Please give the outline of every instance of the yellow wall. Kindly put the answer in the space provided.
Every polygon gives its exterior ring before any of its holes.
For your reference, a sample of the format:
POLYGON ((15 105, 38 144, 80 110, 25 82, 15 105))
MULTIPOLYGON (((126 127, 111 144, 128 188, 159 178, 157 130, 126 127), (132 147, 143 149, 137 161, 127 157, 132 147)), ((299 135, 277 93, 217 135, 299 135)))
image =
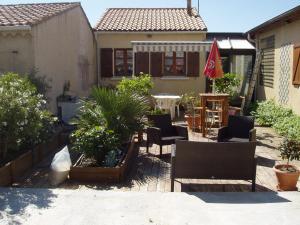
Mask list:
MULTIPOLYGON (((131 41, 202 41, 206 39, 206 33, 178 33, 180 32, 162 34, 153 33, 150 38, 149 35, 145 33, 139 33, 141 34, 125 32, 127 33, 96 33, 96 35, 98 46, 98 53, 100 48, 132 48, 131 41)), ((204 69, 206 58, 206 53, 202 52, 200 55, 200 77, 184 77, 180 79, 161 77, 157 77, 153 78, 154 84, 153 94, 162 93, 181 94, 192 91, 198 93, 205 91, 205 79, 202 73, 204 69)), ((120 79, 116 78, 101 78, 100 84, 105 85, 116 85, 120 79)), ((100 70, 99 68, 99 77, 101 77, 100 70)))
POLYGON ((289 98, 288 102, 285 106, 293 109, 296 113, 300 115, 300 90, 299 86, 295 86, 292 84, 293 72, 293 48, 295 44, 300 44, 300 19, 289 24, 283 25, 274 29, 264 32, 256 36, 257 41, 263 38, 271 35, 275 35, 275 53, 274 84, 273 88, 264 87, 258 84, 257 95, 258 100, 272 99, 272 98, 279 102, 279 92, 280 66, 281 62, 280 55, 282 45, 289 44, 290 52, 289 56, 290 60, 289 66, 290 66, 289 94, 289 98))
POLYGON ((32 43, 32 39, 30 31, 0 31, 0 73, 11 72, 16 72, 22 74, 28 73, 32 69, 34 58, 33 60, 32 43))
POLYGON ((51 101, 50 107, 53 112, 56 112, 56 97, 63 93, 63 86, 66 81, 70 81, 70 92, 75 95, 82 97, 88 95, 90 87, 96 84, 95 57, 96 43, 93 38, 93 33, 88 26, 88 24, 80 7, 75 8, 63 13, 33 27, 32 31, 33 39, 33 46, 35 58, 35 62, 34 66, 39 70, 41 75, 45 75, 52 80, 50 84, 52 87, 49 94, 51 101))

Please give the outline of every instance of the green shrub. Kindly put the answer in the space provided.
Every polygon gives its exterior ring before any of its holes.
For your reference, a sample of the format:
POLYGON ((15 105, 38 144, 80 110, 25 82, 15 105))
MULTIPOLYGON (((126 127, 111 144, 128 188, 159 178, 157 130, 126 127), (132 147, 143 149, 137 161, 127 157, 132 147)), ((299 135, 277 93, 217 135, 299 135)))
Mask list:
POLYGON ((37 89, 28 79, 12 73, 1 75, 0 80, 0 143, 2 152, 0 152, 0 158, 5 158, 9 152, 10 153, 21 150, 44 141, 48 139, 51 133, 55 119, 45 108, 46 101, 42 95, 37 93, 37 89))
POLYGON ((127 142, 132 135, 136 132, 142 130, 145 124, 144 115, 148 114, 150 108, 149 105, 149 101, 146 97, 142 97, 138 95, 128 92, 120 92, 113 90, 102 88, 94 88, 92 91, 92 97, 97 105, 98 105, 103 115, 107 128, 114 131, 116 135, 118 135, 122 143, 123 142, 127 142))
POLYGON ((237 95, 237 90, 240 84, 241 80, 239 75, 231 73, 226 73, 223 78, 218 78, 215 80, 215 84, 216 92, 219 93, 229 94, 232 97, 236 95, 237 95))
POLYGON ((264 126, 272 126, 287 117, 290 118, 293 114, 292 110, 291 109, 287 109, 277 105, 274 100, 268 100, 263 102, 259 102, 256 110, 257 111, 250 113, 256 117, 256 121, 259 125, 264 126))
POLYGON ((106 157, 109 152, 117 152, 120 145, 119 140, 112 130, 108 130, 103 126, 91 126, 89 127, 81 127, 74 132, 71 136, 73 144, 73 149, 85 154, 87 157, 91 157, 96 160, 98 165, 102 165, 107 166, 105 162, 106 157))
POLYGON ((139 76, 134 76, 131 78, 123 78, 119 83, 117 86, 117 90, 120 92, 130 93, 135 94, 142 96, 146 96, 150 95, 150 92, 154 85, 151 79, 151 76, 147 74, 143 74, 139 76))

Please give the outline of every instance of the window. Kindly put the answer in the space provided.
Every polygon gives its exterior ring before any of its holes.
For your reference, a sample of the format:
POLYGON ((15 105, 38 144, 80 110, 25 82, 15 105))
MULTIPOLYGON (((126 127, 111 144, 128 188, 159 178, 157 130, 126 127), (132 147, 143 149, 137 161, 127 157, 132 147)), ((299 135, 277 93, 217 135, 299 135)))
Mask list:
POLYGON ((115 49, 115 76, 131 76, 133 71, 133 53, 131 49, 115 49))
POLYGON ((164 74, 167 75, 181 75, 181 76, 185 75, 185 69, 186 65, 185 61, 185 52, 167 52, 165 53, 164 64, 164 74))
POLYGON ((293 65, 293 84, 296 85, 300 85, 300 46, 295 46, 297 47, 294 47, 293 65))
POLYGON ((275 53, 275 36, 273 35, 260 40, 260 47, 262 55, 261 69, 260 80, 259 78, 260 85, 268 87, 273 88, 274 80, 274 73, 275 53))

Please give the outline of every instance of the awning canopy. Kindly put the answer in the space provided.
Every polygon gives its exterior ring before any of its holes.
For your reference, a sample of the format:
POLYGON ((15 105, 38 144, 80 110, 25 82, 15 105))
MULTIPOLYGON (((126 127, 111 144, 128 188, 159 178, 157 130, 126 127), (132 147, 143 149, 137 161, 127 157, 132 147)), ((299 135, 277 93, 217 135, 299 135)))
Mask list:
POLYGON ((209 52, 211 47, 212 42, 210 41, 133 41, 131 42, 133 49, 134 52, 185 52, 209 52))
POLYGON ((218 45, 220 49, 225 49, 242 50, 255 50, 255 48, 248 40, 238 39, 231 39, 227 38, 229 39, 219 40, 218 41, 218 45))

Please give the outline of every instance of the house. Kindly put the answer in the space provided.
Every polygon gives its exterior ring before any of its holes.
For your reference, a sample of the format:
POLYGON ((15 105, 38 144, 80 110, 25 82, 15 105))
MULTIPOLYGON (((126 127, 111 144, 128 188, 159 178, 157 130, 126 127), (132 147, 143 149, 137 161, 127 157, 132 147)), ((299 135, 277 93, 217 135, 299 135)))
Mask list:
MULTIPOLYGON (((206 26, 203 20, 195 8, 191 8, 191 0, 187 0, 187 8, 109 8, 94 28, 97 41, 99 84, 106 86, 115 85, 121 78, 125 76, 129 77, 141 73, 151 74, 154 84, 154 88, 153 93, 162 93, 183 94, 192 91, 196 93, 208 91, 209 83, 203 75, 203 72, 214 35, 219 35, 219 44, 221 51, 224 46, 224 55, 231 51, 230 60, 237 60, 238 63, 243 63, 238 57, 234 58, 234 54, 246 54, 250 55, 250 61, 247 57, 248 62, 252 65, 252 54, 255 53, 255 48, 250 44, 245 36, 234 38, 234 46, 226 45, 230 34, 224 34, 221 38, 220 34, 214 33, 209 34, 206 26)), ((242 76, 249 71, 245 69, 242 76)))
POLYGON ((258 100, 275 99, 276 102, 282 105, 292 108, 296 113, 300 115, 300 53, 300 5, 280 15, 275 17, 248 31, 250 37, 255 40, 257 48, 261 51, 262 56, 261 71, 258 81, 256 93, 258 100))
POLYGON ((210 42, 206 42, 207 27, 195 8, 191 8, 191 1, 188 0, 188 8, 109 8, 94 28, 97 42, 99 81, 101 85, 115 85, 122 77, 136 75, 140 73, 151 74, 153 78, 155 93, 166 93, 181 94, 192 91, 197 92, 205 91, 205 77, 200 75, 204 69, 207 52, 210 50, 210 42))
POLYGON ((0 72, 2 73, 10 71, 22 74, 30 73, 33 69, 37 70, 39 75, 44 76, 50 80, 51 89, 48 94, 51 101, 49 107, 53 112, 57 112, 57 105, 56 101, 57 97, 62 94, 64 85, 70 83, 70 94, 78 96, 84 96, 88 95, 90 87, 97 84, 96 67, 96 42, 94 38, 93 31, 83 10, 80 3, 46 3, 44 4, 29 4, 7 5, 0 5, 0 72))

